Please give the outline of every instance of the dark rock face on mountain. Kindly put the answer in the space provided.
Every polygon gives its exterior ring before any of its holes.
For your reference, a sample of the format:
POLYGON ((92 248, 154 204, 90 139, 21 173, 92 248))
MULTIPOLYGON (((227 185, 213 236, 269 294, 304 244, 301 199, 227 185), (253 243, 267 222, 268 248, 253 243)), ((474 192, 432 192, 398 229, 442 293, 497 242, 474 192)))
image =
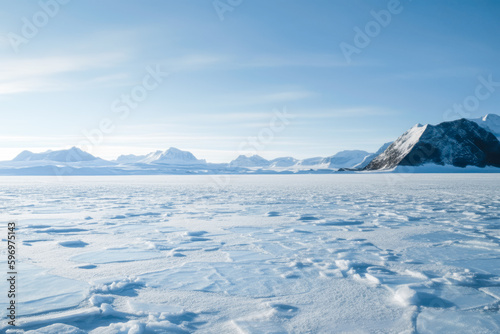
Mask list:
POLYGON ((462 119, 454 121, 441 123, 435 126, 418 124, 406 132, 394 142, 381 154, 374 159, 366 166, 364 170, 376 170, 391 169, 398 166, 420 166, 424 164, 451 165, 458 167, 475 166, 481 167, 490 166, 500 167, 500 143, 496 136, 472 121, 462 119))
POLYGON ((392 143, 393 142, 388 142, 384 144, 383 144, 376 152, 369 155, 364 158, 363 161, 352 167, 358 170, 360 170, 367 166, 369 163, 379 155, 385 151, 392 143))

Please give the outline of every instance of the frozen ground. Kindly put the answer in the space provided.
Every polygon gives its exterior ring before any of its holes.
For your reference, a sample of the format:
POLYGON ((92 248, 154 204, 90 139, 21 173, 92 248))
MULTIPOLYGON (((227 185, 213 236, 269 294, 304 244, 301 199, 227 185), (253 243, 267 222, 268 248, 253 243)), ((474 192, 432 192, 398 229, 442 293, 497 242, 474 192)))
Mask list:
MULTIPOLYGON (((469 174, 373 174, 369 175, 278 175, 230 176, 227 186, 220 188, 210 176, 161 176, 65 177, 60 180, 49 177, 0 177, 0 220, 3 226, 0 264, 6 273, 6 221, 17 220, 20 263, 18 309, 19 327, 6 333, 320 333, 354 332, 359 333, 498 333, 500 329, 500 179, 497 175, 469 174)), ((0 306, 4 321, 7 298, 1 291, 0 306)), ((0 291, 7 290, 6 281, 1 279, 0 291)), ((8 328, 3 320, 0 333, 8 328)))

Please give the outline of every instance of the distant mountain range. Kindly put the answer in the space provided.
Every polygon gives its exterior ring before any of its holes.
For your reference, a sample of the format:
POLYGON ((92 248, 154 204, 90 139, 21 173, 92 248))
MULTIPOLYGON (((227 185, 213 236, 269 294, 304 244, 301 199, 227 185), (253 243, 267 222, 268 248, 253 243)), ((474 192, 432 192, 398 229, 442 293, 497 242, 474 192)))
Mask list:
POLYGON ((38 161, 48 161, 68 163, 74 162, 93 161, 99 159, 90 154, 83 151, 75 147, 68 150, 53 151, 51 150, 41 153, 33 153, 29 151, 23 151, 11 161, 17 162, 38 161))
POLYGON ((192 153, 185 151, 180 150, 176 148, 171 147, 165 151, 159 151, 153 152, 147 155, 140 156, 132 155, 122 155, 117 158, 116 162, 121 163, 135 163, 154 164, 187 165, 199 165, 206 164, 206 160, 198 160, 192 153))
POLYGON ((282 157, 271 160, 267 160, 258 155, 249 156, 241 155, 229 163, 214 164, 196 158, 192 153, 174 148, 150 153, 146 155, 122 155, 112 162, 94 156, 75 147, 65 150, 49 151, 38 153, 23 151, 11 161, 0 162, 0 175, 135 175, 158 174, 218 174, 323 173, 346 172, 394 171, 418 172, 451 171, 455 172, 468 171, 473 168, 480 172, 500 172, 500 116, 492 113, 483 117, 469 120, 465 119, 441 123, 434 126, 417 124, 403 134, 393 142, 386 143, 375 153, 358 150, 347 150, 328 157, 315 157, 301 160, 290 157, 282 157))
POLYGON ((278 170, 281 169, 295 170, 295 171, 307 169, 336 169, 344 167, 354 167, 362 162, 367 157, 371 155, 369 152, 357 150, 346 150, 329 157, 317 157, 300 160, 290 157, 282 157, 271 160, 267 160, 258 155, 248 156, 241 155, 237 158, 229 163, 229 167, 262 168, 266 168, 278 170))

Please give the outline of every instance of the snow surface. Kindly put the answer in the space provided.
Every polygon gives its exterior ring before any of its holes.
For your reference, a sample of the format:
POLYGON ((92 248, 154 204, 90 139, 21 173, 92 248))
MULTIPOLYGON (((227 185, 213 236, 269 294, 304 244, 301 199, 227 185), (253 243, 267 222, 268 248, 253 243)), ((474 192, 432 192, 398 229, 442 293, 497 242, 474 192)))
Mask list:
POLYGON ((388 146, 385 151, 372 160, 372 162, 385 161, 385 164, 381 165, 378 169, 386 169, 395 164, 399 163, 414 147, 418 142, 425 131, 429 125, 416 124, 402 135, 398 139, 388 146), (390 155, 397 151, 397 156, 393 157, 390 155))
POLYGON ((229 163, 229 167, 237 167, 257 169, 270 171, 279 172, 287 171, 291 172, 295 172, 308 170, 329 169, 333 171, 342 168, 350 168, 359 164, 367 158, 371 154, 361 150, 345 150, 328 157, 317 157, 300 160, 290 157, 282 157, 271 160, 267 160, 258 155, 249 156, 241 155, 236 159, 229 163))
POLYGON ((488 114, 484 116, 479 118, 474 119, 470 119, 470 120, 475 122, 480 126, 489 131, 499 138, 500 138, 500 116, 496 114, 488 114))
POLYGON ((265 167, 269 166, 270 162, 270 161, 267 160, 258 155, 254 155, 250 156, 241 155, 236 158, 236 159, 231 161, 229 164, 230 167, 265 167))
POLYGON ((65 150, 54 151, 50 150, 40 153, 33 153, 29 151, 24 151, 14 158, 13 161, 37 161, 42 160, 58 162, 71 162, 86 161, 90 161, 98 159, 89 153, 85 152, 78 148, 72 147, 71 149, 65 150))
POLYGON ((183 151, 176 148, 171 147, 165 151, 159 151, 153 152, 147 155, 142 159, 138 161, 139 163, 152 164, 159 164, 182 165, 191 165, 206 164, 206 161, 197 159, 193 154, 187 151, 183 151))
POLYGON ((359 163, 351 167, 354 167, 352 168, 362 169, 365 167, 374 159, 379 155, 383 153, 392 143, 393 142, 388 142, 384 144, 377 150, 377 152, 371 154, 363 158, 363 160, 359 163))
POLYGON ((342 168, 351 168, 361 163, 366 158, 371 155, 368 152, 360 150, 345 150, 338 153, 330 157, 325 158, 321 162, 321 164, 327 164, 329 168, 333 168, 337 169, 342 168))
POLYGON ((273 168, 278 167, 291 167, 297 164, 298 160, 292 157, 280 157, 282 158, 277 158, 270 161, 270 163, 269 167, 273 168))
MULTIPOLYGON (((500 328, 500 179, 494 174, 411 174, 373 173, 349 175, 278 175, 228 176, 228 182, 222 187, 209 176, 160 176, 66 177, 62 181, 53 177, 0 177, 1 220, 5 230, 7 220, 16 219, 18 228, 19 280, 19 325, 14 331, 1 322, 0 332, 15 333, 320 333, 354 332, 359 333, 498 333, 500 328)), ((5 320, 6 298, 0 298, 0 309, 5 320)), ((6 249, 2 247, 0 265, 5 267, 6 249)), ((0 288, 6 292, 6 280, 1 280, 0 288)))
POLYGON ((406 132, 388 147, 385 151, 370 162, 365 169, 371 170, 390 169, 399 166, 417 166, 429 163, 440 165, 463 167, 468 166, 476 166, 480 167, 491 166, 500 167, 500 143, 492 133, 482 128, 475 123, 465 119, 441 123, 435 126, 429 125, 422 126, 418 124, 406 132))
POLYGON ((146 155, 139 155, 129 154, 127 155, 121 155, 115 160, 117 163, 126 164, 133 163, 137 163, 142 160, 146 158, 146 155))

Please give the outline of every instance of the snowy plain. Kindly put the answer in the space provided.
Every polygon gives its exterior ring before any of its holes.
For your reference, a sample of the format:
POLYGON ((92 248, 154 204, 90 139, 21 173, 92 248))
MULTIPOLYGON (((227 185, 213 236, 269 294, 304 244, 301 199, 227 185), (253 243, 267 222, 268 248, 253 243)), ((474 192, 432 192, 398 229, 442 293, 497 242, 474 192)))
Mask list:
MULTIPOLYGON (((13 333, 374 333, 500 333, 500 178, 494 174, 388 174, 284 175, 233 175, 217 180, 212 176, 162 176, 0 177, 1 221, 3 226, 0 265, 6 268, 6 224, 13 219, 17 222, 19 266, 18 327, 14 330, 2 321, 0 332, 13 333)), ((7 298, 0 298, 0 307, 4 321, 7 298)), ((0 289, 7 291, 6 280, 1 280, 0 289)))

